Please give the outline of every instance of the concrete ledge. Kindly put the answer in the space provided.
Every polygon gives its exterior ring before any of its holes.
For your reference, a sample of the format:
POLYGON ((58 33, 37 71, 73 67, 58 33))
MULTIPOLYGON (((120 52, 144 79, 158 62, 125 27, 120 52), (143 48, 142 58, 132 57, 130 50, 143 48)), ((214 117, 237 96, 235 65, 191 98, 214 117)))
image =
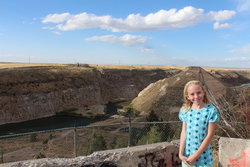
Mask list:
POLYGON ((249 167, 250 165, 250 140, 244 139, 229 138, 221 137, 219 141, 219 166, 226 167, 249 167))
POLYGON ((55 159, 47 158, 35 160, 22 161, 18 162, 2 164, 1 163, 0 167, 38 167, 36 166, 43 167, 83 167, 151 167, 155 166, 160 167, 168 166, 169 167, 174 166, 176 167, 181 166, 181 162, 178 157, 178 147, 176 144, 165 142, 161 143, 146 145, 138 146, 127 148, 118 149, 110 150, 95 152, 88 156, 84 156, 73 158, 59 158, 55 159))

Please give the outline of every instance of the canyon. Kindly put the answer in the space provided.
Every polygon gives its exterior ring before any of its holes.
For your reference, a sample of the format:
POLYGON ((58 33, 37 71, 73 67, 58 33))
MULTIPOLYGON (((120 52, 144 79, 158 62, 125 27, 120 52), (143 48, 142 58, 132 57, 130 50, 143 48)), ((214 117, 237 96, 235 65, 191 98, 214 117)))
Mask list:
MULTIPOLYGON (((230 118, 226 117, 221 119, 226 121, 248 121, 250 118, 250 112, 247 106, 250 105, 250 69, 234 69, 190 67, 158 66, 141 66, 87 65, 75 64, 77 65, 39 64, 14 65, 11 63, 4 66, 0 62, 0 124, 3 130, 13 123, 29 123, 32 121, 39 123, 37 119, 42 118, 46 119, 45 123, 38 125, 43 128, 45 124, 54 124, 56 123, 47 121, 52 116, 64 116, 63 114, 75 115, 85 122, 85 117, 94 121, 95 117, 102 118, 108 116, 109 104, 119 104, 119 110, 125 110, 126 107, 130 107, 140 115, 131 118, 131 122, 144 121, 148 115, 152 110, 162 121, 169 121, 178 120, 177 115, 179 109, 182 103, 182 91, 185 83, 190 80, 200 80, 205 85, 207 90, 215 99, 219 104, 219 108, 223 104, 221 99, 227 99, 226 103, 233 106, 232 110, 228 110, 227 105, 220 109, 221 114, 230 113, 230 118), (236 119, 231 119, 234 115, 236 119), (242 114, 245 118, 241 119, 242 114)), ((73 129, 68 130, 42 133, 36 136, 37 141, 31 142, 31 136, 29 135, 12 138, 2 139, 0 146, 4 152, 4 162, 11 162, 19 160, 33 159, 42 155, 49 158, 66 157, 74 157, 73 144, 73 129)), ((100 134, 102 133, 109 149, 111 149, 111 144, 115 137, 126 146, 128 142, 126 127, 122 126, 108 127, 100 129, 100 134)), ((85 155, 86 151, 88 147, 88 143, 91 139, 94 128, 77 129, 77 135, 78 155, 85 155)), ((248 135, 247 127, 241 127, 233 126, 228 122, 226 126, 222 123, 218 125, 217 135, 222 136, 233 136, 248 135), (224 134, 225 127, 229 134, 224 134), (241 132, 239 135, 235 132, 241 132)), ((127 122, 128 118, 121 115, 116 115, 116 117, 90 123, 90 125, 97 125, 114 123, 127 122)), ((178 122, 170 127, 174 130, 174 135, 179 136, 178 122)), ((15 124, 14 128, 17 128, 21 124, 15 124)), ((66 119, 61 119, 61 122, 66 122, 66 119)), ((133 124, 133 128, 137 127, 133 124)))
MULTIPOLYGON (((100 66, 82 65, 35 65, 31 66, 3 67, 0 69, 0 125, 25 121, 52 116, 57 114, 66 112, 78 114, 82 116, 103 115, 105 114, 106 105, 110 102, 125 102, 130 103, 145 88, 150 85, 167 80, 170 89, 164 88, 165 92, 173 93, 174 89, 180 93, 181 89, 185 80, 182 79, 185 75, 186 68, 173 67, 163 68, 161 66, 151 69, 134 67, 134 68, 121 67, 117 68, 112 68, 108 65, 104 67, 100 66), (174 77, 174 79, 168 79, 174 77)), ((249 83, 250 81, 250 69, 231 69, 209 68, 204 68, 203 73, 215 79, 217 83, 221 85, 218 90, 226 89, 228 87, 249 83)), ((173 107, 181 104, 180 97, 172 96, 177 98, 178 102, 173 107)), ((194 71, 201 68, 188 68, 194 71)), ((148 106, 139 103, 142 108, 148 106)), ((140 107, 134 107, 141 111, 140 107)), ((210 84, 212 88, 214 86, 210 84)))
POLYGON ((74 112, 84 116, 91 115, 98 113, 102 113, 105 109, 105 105, 110 102, 123 101, 128 101, 136 97, 139 92, 149 84, 163 78, 170 77, 181 71, 176 69, 163 70, 159 69, 153 70, 121 69, 88 68, 69 65, 64 66, 38 66, 28 67, 6 68, 0 69, 0 125, 3 124, 19 122, 41 118, 51 116, 61 112, 74 112))

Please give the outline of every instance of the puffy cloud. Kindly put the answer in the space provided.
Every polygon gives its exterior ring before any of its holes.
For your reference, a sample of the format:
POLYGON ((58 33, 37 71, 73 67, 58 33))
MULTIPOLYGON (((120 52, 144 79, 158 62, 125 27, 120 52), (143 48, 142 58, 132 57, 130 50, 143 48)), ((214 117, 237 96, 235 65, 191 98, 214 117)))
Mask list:
POLYGON ((233 49, 229 51, 233 53, 246 54, 250 54, 250 44, 246 44, 246 45, 240 48, 236 49, 233 49))
POLYGON ((218 22, 215 22, 213 28, 217 30, 218 29, 222 29, 231 27, 231 25, 227 23, 222 24, 218 22))
POLYGON ((199 23, 205 22, 218 21, 222 21, 231 19, 236 13, 235 11, 225 10, 216 12, 212 11, 208 13, 204 13, 204 9, 198 9, 191 6, 187 6, 179 10, 175 9, 165 10, 161 10, 155 13, 151 13, 145 16, 141 16, 140 14, 132 14, 128 15, 125 19, 119 18, 114 18, 109 15, 101 16, 97 16, 93 14, 81 13, 76 15, 72 15, 68 13, 58 14, 50 14, 45 17, 42 21, 44 23, 57 23, 56 27, 60 30, 66 31, 79 29, 98 28, 106 29, 115 32, 133 32, 146 31, 166 29, 171 29, 182 28, 195 25, 199 23))
POLYGON ((110 29, 107 27, 110 26, 112 24, 112 20, 118 20, 116 19, 112 19, 111 16, 97 16, 93 14, 83 13, 76 15, 70 17, 70 19, 68 19, 66 23, 62 24, 58 24, 57 27, 59 29, 65 31, 79 29, 97 28, 98 27, 106 29, 110 29))
POLYGON ((63 22, 71 18, 69 17, 72 16, 68 13, 64 13, 60 14, 50 14, 45 17, 42 21, 44 23, 58 23, 63 22))
POLYGON ((236 13, 235 11, 225 10, 221 11, 215 12, 212 11, 207 14, 209 20, 210 19, 212 21, 222 21, 231 19, 236 13))
POLYGON ((145 43, 147 41, 148 37, 132 35, 128 34, 126 34, 124 35, 119 37, 114 35, 95 36, 87 38, 84 40, 95 41, 99 41, 115 43, 121 44, 127 46, 134 46, 136 45, 145 43))

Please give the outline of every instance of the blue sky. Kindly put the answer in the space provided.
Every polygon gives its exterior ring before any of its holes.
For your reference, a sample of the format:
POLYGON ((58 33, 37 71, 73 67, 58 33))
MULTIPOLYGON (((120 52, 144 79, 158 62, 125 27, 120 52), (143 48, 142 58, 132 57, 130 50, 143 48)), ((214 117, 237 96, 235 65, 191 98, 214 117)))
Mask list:
POLYGON ((43 63, 67 63, 110 64, 151 65, 201 66, 218 67, 227 67, 250 68, 250 0, 154 0, 83 0, 0 0, 0 62, 20 62, 43 63))

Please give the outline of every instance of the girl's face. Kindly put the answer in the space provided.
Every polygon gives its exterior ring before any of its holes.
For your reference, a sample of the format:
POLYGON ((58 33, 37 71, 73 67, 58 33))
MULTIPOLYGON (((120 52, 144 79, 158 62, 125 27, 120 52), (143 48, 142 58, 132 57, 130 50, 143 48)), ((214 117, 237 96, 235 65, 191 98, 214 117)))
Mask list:
POLYGON ((203 101, 204 97, 204 92, 202 88, 201 87, 201 86, 193 84, 191 84, 187 89, 187 99, 191 101, 192 103, 196 105, 200 105, 204 103, 203 101))

